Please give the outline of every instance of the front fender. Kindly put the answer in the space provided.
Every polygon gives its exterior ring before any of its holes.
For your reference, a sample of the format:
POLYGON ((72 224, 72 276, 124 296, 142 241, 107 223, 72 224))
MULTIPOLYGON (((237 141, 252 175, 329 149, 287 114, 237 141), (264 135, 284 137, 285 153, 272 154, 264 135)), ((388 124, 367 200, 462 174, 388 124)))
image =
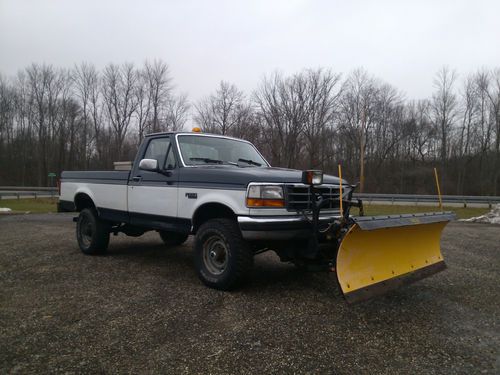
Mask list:
POLYGON ((182 188, 181 188, 179 190, 179 202, 178 209, 179 217, 191 219, 199 208, 204 205, 212 203, 220 204, 225 206, 232 210, 237 215, 249 215, 249 210, 245 204, 246 190, 221 190, 182 188))

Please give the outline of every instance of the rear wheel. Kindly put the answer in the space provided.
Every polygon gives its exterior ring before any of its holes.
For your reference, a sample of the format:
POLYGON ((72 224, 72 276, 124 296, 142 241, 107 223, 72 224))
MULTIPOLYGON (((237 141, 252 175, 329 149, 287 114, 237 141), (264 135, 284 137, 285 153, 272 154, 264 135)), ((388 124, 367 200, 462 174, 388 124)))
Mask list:
POLYGON ((175 232, 164 231, 160 231, 159 233, 161 238, 165 244, 166 245, 170 247, 173 246, 177 246, 183 244, 187 239, 188 238, 188 234, 184 234, 175 232))
POLYGON ((203 224, 199 229, 196 235, 194 250, 196 270, 202 282, 206 285, 213 288, 223 290, 229 290, 239 285, 248 276, 253 264, 253 253, 251 249, 243 239, 239 229, 237 223, 229 219, 212 219, 203 224))
POLYGON ((76 234, 79 247, 84 254, 92 255, 104 253, 107 249, 110 237, 109 226, 106 222, 100 220, 95 209, 93 208, 85 208, 80 212, 77 223, 76 230, 76 234))

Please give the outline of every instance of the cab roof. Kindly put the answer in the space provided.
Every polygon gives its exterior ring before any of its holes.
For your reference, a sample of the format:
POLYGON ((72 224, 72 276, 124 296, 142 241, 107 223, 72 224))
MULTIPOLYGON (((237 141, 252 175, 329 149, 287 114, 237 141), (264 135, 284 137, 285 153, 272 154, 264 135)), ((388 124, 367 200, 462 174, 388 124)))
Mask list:
POLYGON ((145 135, 145 138, 148 137, 164 135, 191 135, 208 136, 224 138, 236 140, 245 142, 250 143, 249 141, 243 139, 225 135, 212 133, 197 132, 183 131, 168 131, 166 132, 162 132, 150 133, 145 135))

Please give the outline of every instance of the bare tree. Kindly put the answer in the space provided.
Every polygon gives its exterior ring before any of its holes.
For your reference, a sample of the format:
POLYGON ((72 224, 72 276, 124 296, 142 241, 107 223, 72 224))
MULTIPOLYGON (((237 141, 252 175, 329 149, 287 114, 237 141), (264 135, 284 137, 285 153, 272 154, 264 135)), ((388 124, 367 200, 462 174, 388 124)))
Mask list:
POLYGON ((184 126, 188 119, 189 109, 190 111, 190 105, 186 94, 182 94, 177 96, 171 96, 167 102, 165 110, 165 128, 171 131, 178 131, 183 130, 184 126))
POLYGON ((196 112, 194 120, 204 131, 222 134, 232 134, 232 131, 241 126, 248 111, 248 104, 245 100, 245 95, 234 85, 227 82, 221 81, 218 88, 215 93, 201 100, 195 107, 196 112))
POLYGON ((308 114, 306 98, 307 96, 307 81, 304 74, 300 73, 290 77, 285 78, 279 73, 275 73, 269 78, 265 78, 254 95, 256 105, 260 113, 260 117, 265 123, 266 129, 263 133, 265 143, 269 149, 269 154, 273 163, 280 166, 291 168, 297 165, 297 161, 301 159, 301 145, 299 141, 306 124, 308 114))
POLYGON ((106 109, 107 117, 114 132, 116 144, 116 158, 121 160, 123 144, 134 112, 137 106, 137 99, 134 95, 135 86, 137 81, 137 76, 133 64, 124 64, 120 66, 114 64, 110 64, 104 68, 102 92, 106 109))
POLYGON ((493 118, 493 122, 495 131, 495 143, 494 148, 495 156, 494 169, 493 194, 497 194, 499 190, 500 180, 500 111, 500 68, 496 68, 491 73, 491 80, 492 82, 491 89, 487 91, 488 97, 490 99, 491 111, 491 117, 493 118))
POLYGON ((10 161, 9 153, 6 151, 10 149, 15 136, 14 131, 15 112, 16 93, 7 80, 0 74, 0 162, 5 163, 1 169, 0 167, 0 181, 7 177, 3 175, 11 172, 7 170, 7 161, 10 161))
POLYGON ((38 148, 39 154, 37 160, 38 182, 39 186, 45 186, 46 182, 52 155, 49 151, 50 145, 53 140, 57 124, 56 123, 59 109, 58 102, 61 93, 67 81, 67 77, 65 71, 58 71, 49 65, 41 65, 33 64, 26 69, 27 80, 31 93, 31 98, 34 102, 35 118, 34 125, 37 132, 38 140, 38 148))
POLYGON ((404 123, 405 125, 405 111, 402 96, 397 89, 388 84, 379 84, 376 93, 375 104, 373 112, 373 124, 370 144, 366 147, 369 149, 369 154, 373 159, 372 166, 372 173, 375 177, 381 175, 380 170, 383 164, 395 151, 399 143, 405 134, 404 123))
POLYGON ((318 69, 316 70, 308 70, 303 73, 306 84, 305 108, 306 112, 304 130, 307 153, 309 157, 309 165, 313 167, 323 166, 325 160, 329 155, 323 151, 324 144, 322 140, 325 131, 328 127, 332 127, 339 108, 339 99, 341 94, 340 79, 340 74, 335 74, 328 70, 318 69))
POLYGON ((433 115, 435 126, 439 129, 441 138, 440 153, 441 164, 444 172, 446 160, 448 156, 448 146, 450 131, 455 121, 456 115, 457 98, 453 91, 456 78, 456 73, 447 67, 443 67, 438 72, 434 80, 435 93, 433 95, 432 101, 433 115))
POLYGON ((150 116, 152 104, 151 101, 151 91, 149 87, 149 78, 144 70, 139 70, 137 73, 137 79, 136 86, 134 91, 135 97, 137 104, 135 113, 136 113, 138 133, 138 138, 139 144, 150 127, 151 123, 151 116, 150 116))
POLYGON ((79 65, 75 66, 72 76, 74 89, 76 98, 81 109, 82 119, 81 124, 81 128, 83 152, 85 162, 83 166, 86 170, 89 167, 90 159, 92 155, 92 143, 95 141, 93 136, 98 134, 96 127, 95 115, 96 105, 96 95, 98 96, 99 86, 98 88, 99 81, 98 74, 94 65, 86 63, 82 63, 79 65))
POLYGON ((429 100, 420 100, 416 102, 412 102, 407 105, 407 113, 406 117, 408 122, 407 140, 409 147, 407 154, 411 160, 418 160, 424 163, 430 154, 432 140, 433 140, 435 132, 432 125, 431 114, 431 104, 429 100))
POLYGON ((342 110, 341 115, 341 126, 345 127, 351 135, 354 144, 356 144, 359 151, 359 178, 360 184, 359 189, 360 193, 364 191, 365 169, 365 157, 367 140, 370 128, 374 123, 375 109, 378 88, 376 80, 368 75, 366 71, 358 69, 351 74, 344 83, 343 92, 341 103, 342 110))
POLYGON ((172 87, 171 84, 171 79, 169 76, 168 66, 161 60, 155 60, 151 62, 146 61, 144 68, 144 74, 148 83, 148 100, 150 104, 151 116, 150 124, 152 132, 157 132, 161 130, 160 119, 162 113, 162 109, 166 107, 172 87))

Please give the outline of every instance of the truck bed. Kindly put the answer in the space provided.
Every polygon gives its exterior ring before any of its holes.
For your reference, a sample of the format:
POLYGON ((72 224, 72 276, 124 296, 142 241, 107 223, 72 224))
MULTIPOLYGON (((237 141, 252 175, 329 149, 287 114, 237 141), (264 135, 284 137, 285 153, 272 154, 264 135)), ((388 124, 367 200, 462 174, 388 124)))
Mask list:
POLYGON ((75 211, 74 200, 77 193, 82 193, 88 195, 100 211, 110 210, 127 213, 127 188, 130 171, 64 171, 61 175, 61 183, 60 206, 61 210, 66 211, 75 211))

